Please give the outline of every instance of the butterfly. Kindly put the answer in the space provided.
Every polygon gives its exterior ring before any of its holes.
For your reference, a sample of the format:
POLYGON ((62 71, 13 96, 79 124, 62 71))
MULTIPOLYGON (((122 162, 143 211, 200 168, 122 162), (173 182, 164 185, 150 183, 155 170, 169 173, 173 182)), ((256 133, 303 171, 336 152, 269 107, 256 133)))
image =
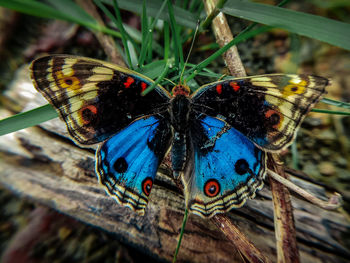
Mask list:
POLYGON ((274 74, 222 80, 202 86, 192 94, 186 85, 181 84, 173 86, 171 94, 159 84, 146 95, 141 94, 154 82, 147 77, 131 70, 106 62, 88 58, 66 55, 43 56, 31 63, 31 76, 36 89, 51 103, 67 126, 68 131, 74 142, 80 145, 89 145, 103 142, 96 152, 96 171, 99 181, 116 201, 134 210, 140 214, 144 214, 158 167, 169 149, 175 178, 181 177, 184 187, 186 205, 191 212, 205 218, 242 206, 248 198, 253 198, 257 190, 261 189, 266 171, 267 152, 277 152, 289 145, 292 141, 300 124, 313 105, 319 101, 330 81, 326 78, 315 76, 287 74, 274 74))

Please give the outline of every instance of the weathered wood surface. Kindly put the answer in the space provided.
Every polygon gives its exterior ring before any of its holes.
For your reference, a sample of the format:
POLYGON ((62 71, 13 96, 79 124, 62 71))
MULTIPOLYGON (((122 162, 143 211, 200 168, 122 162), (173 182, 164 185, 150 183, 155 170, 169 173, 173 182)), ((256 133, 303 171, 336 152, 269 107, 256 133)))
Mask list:
MULTIPOLYGON (((149 204, 144 217, 139 216, 129 209, 120 206, 110 197, 98 183, 94 171, 94 148, 81 149, 68 139, 64 124, 56 118, 37 127, 30 128, 0 137, 0 184, 21 196, 40 203, 87 223, 115 234, 117 238, 152 255, 156 258, 167 261, 171 259, 175 249, 184 211, 184 203, 183 196, 177 189, 166 169, 159 169, 165 173, 159 173, 153 187, 149 204)), ((345 235, 350 232, 350 224, 341 213, 334 211, 326 211, 294 196, 292 200, 294 211, 301 262, 347 262, 350 257, 350 251, 345 246, 345 235)), ((178 258, 180 262, 239 262, 243 259, 232 245, 210 221, 194 216, 190 216, 178 258)), ((266 185, 254 200, 249 200, 243 208, 229 212, 228 216, 272 262, 276 261, 273 215, 270 187, 266 185)), ((30 80, 21 78, 20 82, 15 83, 7 95, 27 109, 46 103, 30 84, 30 80)), ((319 197, 325 199, 327 194, 324 188, 301 179, 292 178, 294 182, 302 186, 319 197)), ((0 118, 10 115, 9 111, 1 109, 0 118)), ((29 76, 24 70, 23 76, 29 76)))

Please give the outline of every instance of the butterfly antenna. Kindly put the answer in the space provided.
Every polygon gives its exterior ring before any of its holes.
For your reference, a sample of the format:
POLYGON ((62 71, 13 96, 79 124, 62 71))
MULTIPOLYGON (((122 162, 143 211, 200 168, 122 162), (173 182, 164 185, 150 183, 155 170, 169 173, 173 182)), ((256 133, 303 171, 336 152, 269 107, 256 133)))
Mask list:
POLYGON ((163 79, 169 82, 175 86, 176 86, 176 83, 175 83, 171 80, 167 78, 165 78, 163 79))
POLYGON ((197 35, 199 28, 200 22, 201 21, 197 20, 197 23, 194 35, 192 41, 190 49, 188 54, 183 68, 180 76, 180 84, 182 84, 182 80, 185 69, 189 59, 191 53, 193 48, 195 39, 197 35))
POLYGON ((180 234, 176 249, 173 259, 173 261, 171 262, 175 263, 177 258, 178 253, 180 248, 183 235, 186 224, 188 217, 188 208, 186 207, 184 216, 182 225, 180 234))

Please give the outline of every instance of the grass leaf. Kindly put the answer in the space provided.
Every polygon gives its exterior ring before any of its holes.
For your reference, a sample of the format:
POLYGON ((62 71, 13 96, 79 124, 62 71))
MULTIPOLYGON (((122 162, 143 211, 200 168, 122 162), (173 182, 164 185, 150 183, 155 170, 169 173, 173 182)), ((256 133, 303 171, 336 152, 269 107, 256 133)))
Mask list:
POLYGON ((299 12, 292 10, 275 6, 245 1, 232 0, 227 2, 222 11, 227 14, 267 25, 274 27, 281 28, 297 34, 320 40, 339 47, 350 50, 350 24, 306 13, 299 12))
MULTIPOLYGON (((174 13, 176 17, 178 24, 190 28, 195 29, 198 17, 193 16, 193 13, 178 6, 174 6, 174 13)), ((120 9, 124 9, 141 15, 142 11, 142 6, 143 0, 118 0, 118 4, 120 9)), ((163 4, 164 0, 147 0, 147 15, 155 18, 159 10, 159 7, 163 4)), ((160 14, 159 19, 170 22, 169 19, 168 12, 166 9, 160 14)), ((102 2, 112 5, 112 0, 102 0, 102 2)))
POLYGON ((52 119, 58 117, 57 113, 50 104, 45 105, 35 109, 12 116, 2 120, 0 120, 0 136, 19 130, 40 124, 41 123, 52 119))

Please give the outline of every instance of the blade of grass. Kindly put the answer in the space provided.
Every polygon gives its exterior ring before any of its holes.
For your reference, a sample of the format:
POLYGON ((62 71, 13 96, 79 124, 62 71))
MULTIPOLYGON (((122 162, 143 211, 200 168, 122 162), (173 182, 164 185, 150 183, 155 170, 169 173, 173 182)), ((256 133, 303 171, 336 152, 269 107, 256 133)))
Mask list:
POLYGON ((330 114, 341 115, 345 115, 350 116, 350 112, 336 111, 329 110, 317 109, 313 109, 310 111, 314 112, 323 113, 330 114))
MULTIPOLYGON (((185 26, 185 27, 194 29, 196 26, 197 17, 193 16, 193 13, 178 6, 174 6, 174 12, 179 25, 185 26)), ((118 0, 118 4, 121 9, 124 9, 141 15, 142 9, 142 4, 143 0, 118 0)), ((147 15, 151 17, 156 17, 159 11, 159 7, 166 1, 160 0, 147 0, 147 15)), ((159 16, 157 20, 160 19, 169 22, 168 10, 165 9, 159 16)), ((112 4, 112 0, 103 0, 101 1, 108 4, 112 4)))
POLYGON ((321 101, 327 104, 332 105, 343 108, 348 109, 350 109, 350 103, 334 100, 326 98, 323 98, 321 101))
POLYGON ((45 105, 35 109, 12 116, 2 120, 0 120, 0 136, 16 131, 33 126, 37 125, 41 123, 52 119, 58 117, 57 113, 50 104, 45 105))
MULTIPOLYGON (((143 50, 147 48, 148 44, 149 43, 146 43, 147 36, 149 32, 148 25, 148 20, 146 8, 146 1, 144 0, 143 2, 142 9, 141 20, 141 24, 142 42, 140 55, 141 54, 147 53, 143 50)), ((142 66, 142 64, 140 62, 141 55, 140 57, 139 55, 138 62, 138 66, 139 64, 141 68, 142 66)))
POLYGON ((203 61, 197 65, 197 66, 186 71, 185 74, 192 74, 185 80, 189 80, 191 79, 200 71, 214 60, 220 56, 230 48, 234 45, 238 45, 237 44, 257 35, 258 34, 266 32, 272 29, 272 27, 266 26, 262 26, 254 30, 248 31, 247 31, 238 35, 231 41, 226 45, 220 49, 203 61))
POLYGON ((196 11, 196 10, 200 13, 202 10, 203 12, 203 6, 202 1, 196 0, 192 1, 191 0, 190 6, 188 10, 192 13, 196 11))
POLYGON ((138 72, 152 79, 154 79, 160 75, 161 75, 166 64, 165 60, 157 60, 159 61, 154 61, 150 63, 143 67, 138 72))
POLYGON ((58 12, 62 14, 64 14, 68 16, 88 24, 90 23, 94 24, 96 23, 97 24, 96 20, 91 16, 83 9, 73 1, 69 0, 59 0, 61 1, 53 0, 46 0, 46 2, 58 12))
MULTIPOLYGON (((153 41, 153 37, 150 37, 149 40, 149 42, 147 46, 146 57, 146 63, 150 63, 152 60, 153 56, 152 52, 152 48, 153 42, 157 42, 155 41, 153 41)), ((153 24, 153 21, 154 19, 150 17, 149 19, 150 19, 151 24, 153 24)))
POLYGON ((164 60, 168 60, 169 56, 170 42, 170 37, 169 26, 168 22, 165 21, 164 24, 164 34, 163 32, 164 38, 164 60))
MULTIPOLYGON (((149 28, 147 34, 144 45, 148 45, 146 44, 149 43, 150 40, 149 39, 153 36, 152 33, 157 22, 159 18, 165 9, 166 3, 168 2, 164 1, 161 6, 157 13, 153 22, 149 28)), ((144 62, 146 57, 147 47, 147 46, 141 50, 139 58, 139 64, 140 68, 142 66, 144 62)))
POLYGON ((135 42, 127 32, 124 27, 123 25, 121 16, 119 8, 116 0, 113 0, 113 3, 115 14, 116 19, 113 20, 114 22, 118 27, 119 28, 122 35, 122 40, 125 50, 125 51, 127 55, 129 61, 130 59, 130 66, 133 70, 134 69, 134 65, 131 60, 130 55, 129 47, 128 46, 128 42, 133 45, 133 49, 140 51, 138 47, 135 42))
POLYGON ((73 16, 69 13, 59 11, 55 8, 47 4, 31 0, 10 0, 12 1, 4 0, 0 0, 0 6, 20 12, 31 15, 44 18, 57 19, 75 23, 86 27, 90 29, 99 31, 116 37, 121 38, 121 34, 120 33, 100 25, 90 16, 82 9, 74 3, 71 5, 76 5, 75 9, 81 9, 82 11, 76 12, 76 16, 73 16), (84 11, 85 15, 82 15, 84 11))
POLYGON ((184 215, 181 229, 179 238, 172 262, 175 263, 177 258, 178 253, 181 245, 181 243, 183 236, 184 232, 188 217, 188 210, 186 207, 184 215))
POLYGON ((158 85, 164 78, 167 74, 172 63, 172 61, 168 60, 161 74, 154 83, 150 86, 144 91, 143 91, 141 95, 144 96, 154 89, 154 87, 158 85))
POLYGON ((222 10, 226 14, 256 22, 275 27, 284 29, 297 34, 320 40, 345 49, 350 50, 350 24, 330 19, 323 17, 287 9, 270 5, 263 4, 246 1, 231 0, 225 4, 222 10))
MULTIPOLYGON (((143 43, 142 38, 142 33, 136 29, 127 25, 128 24, 123 24, 123 25, 125 29, 132 39, 134 39, 137 44, 142 43, 143 43)), ((152 45, 153 52, 154 52, 160 55, 163 55, 163 47, 157 42, 153 42, 152 45)), ((141 48, 137 47, 139 48, 137 49, 139 52, 140 53, 141 48)))
POLYGON ((10 0, 12 1, 4 0, 0 0, 0 6, 20 12, 35 16, 47 18, 54 18, 68 21, 81 24, 86 25, 94 24, 95 27, 97 23, 95 20, 76 4, 72 2, 68 7, 75 11, 72 16, 72 12, 63 12, 48 4, 36 1, 30 0, 10 0))
POLYGON ((175 62, 175 66, 178 68, 183 68, 184 66, 184 60, 183 55, 179 29, 174 15, 174 10, 171 1, 167 0, 168 9, 170 24, 171 29, 173 38, 174 48, 175 62))
MULTIPOLYGON (((126 56, 126 60, 128 65, 131 69, 134 69, 131 61, 130 52, 127 44, 128 36, 128 35, 124 28, 122 23, 120 13, 117 5, 115 2, 115 8, 114 6, 116 17, 112 15, 112 13, 102 4, 100 0, 94 0, 94 2, 103 12, 111 21, 113 21, 117 28, 120 30, 121 36, 122 41, 124 49, 124 52, 126 56)), ((131 37, 128 38, 131 39, 131 37)))

